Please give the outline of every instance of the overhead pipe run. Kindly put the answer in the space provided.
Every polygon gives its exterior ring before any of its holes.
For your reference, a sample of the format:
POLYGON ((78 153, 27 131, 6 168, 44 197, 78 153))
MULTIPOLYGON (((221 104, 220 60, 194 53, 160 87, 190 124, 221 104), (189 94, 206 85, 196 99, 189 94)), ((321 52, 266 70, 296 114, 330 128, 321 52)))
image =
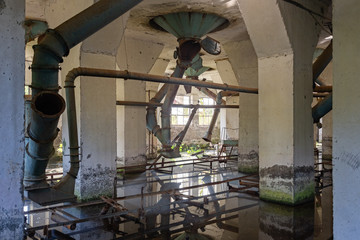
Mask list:
MULTIPOLYGON (((239 105, 203 105, 195 104, 197 105, 191 104, 173 104, 172 107, 175 108, 196 108, 194 107, 201 108, 239 108, 239 105)), ((116 101, 116 105, 129 106, 153 106, 160 107, 164 104, 160 103, 143 102, 131 101, 116 101)))
POLYGON ((46 185, 44 177, 45 170, 47 163, 53 152, 52 147, 57 127, 58 120, 65 107, 65 103, 62 97, 56 93, 59 89, 58 80, 59 63, 63 62, 63 57, 69 54, 70 49, 117 18, 142 1, 143 0, 101 0, 99 1, 54 29, 48 29, 38 45, 34 45, 34 56, 31 68, 32 72, 32 111, 31 118, 28 129, 31 136, 26 147, 25 166, 25 171, 24 186, 30 186, 39 183, 46 185), (41 108, 45 106, 45 110, 41 108))
MULTIPOLYGON (((208 141, 206 142, 211 142, 212 137, 212 133, 216 123, 220 110, 220 108, 216 108, 212 117, 208 130, 205 134, 203 138, 203 140, 208 141)), ((222 91, 217 94, 216 103, 217 105, 221 105, 222 103, 222 98, 228 96, 238 96, 239 94, 238 92, 232 91, 222 91)))

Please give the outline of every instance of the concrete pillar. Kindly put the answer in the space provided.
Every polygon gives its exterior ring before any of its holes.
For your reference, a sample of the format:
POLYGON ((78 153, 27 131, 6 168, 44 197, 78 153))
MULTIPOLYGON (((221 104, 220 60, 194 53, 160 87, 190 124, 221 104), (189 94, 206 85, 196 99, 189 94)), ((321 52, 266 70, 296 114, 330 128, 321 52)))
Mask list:
MULTIPOLYGON (((317 38, 317 30, 315 21, 307 12, 291 4, 274 0, 263 0, 255 2, 244 0, 238 0, 239 6, 256 53, 258 57, 259 79, 259 161, 260 183, 260 198, 266 200, 292 205, 313 200, 314 195, 313 144, 313 127, 311 113, 312 91, 312 60, 317 38)), ((311 1, 303 1, 314 10, 319 8, 311 1)))
MULTIPOLYGON (((79 103, 78 113, 79 119, 79 129, 81 152, 81 158, 80 169, 75 188, 75 194, 82 199, 88 199, 95 198, 101 195, 111 195, 113 192, 113 181, 116 174, 116 93, 116 79, 87 77, 81 77, 76 85, 80 91, 76 98, 79 103)), ((109 69, 115 69, 116 63, 114 56, 86 53, 81 53, 81 66, 109 69)))
MULTIPOLYGON (((223 139, 227 138, 221 135, 226 135, 230 139, 238 139, 238 133, 239 109, 220 109, 220 134, 223 139), (226 134, 225 133, 226 130, 226 134)), ((216 66, 222 81, 224 84, 233 85, 239 85, 236 77, 232 67, 228 59, 223 59, 216 62, 216 66)), ((229 101, 227 104, 233 104, 238 105, 238 96, 233 96, 231 97, 224 98, 224 100, 229 101)))
MULTIPOLYGON (((254 173, 258 172, 259 164, 259 141, 258 136, 259 132, 258 117, 258 95, 241 93, 239 95, 239 115, 238 126, 239 130, 238 133, 239 145, 238 149, 239 153, 238 163, 239 171, 247 173, 254 173)), ((233 70, 240 86, 258 88, 258 65, 257 56, 251 41, 248 40, 237 42, 231 42, 224 44, 224 48, 229 58, 233 70)))
MULTIPOLYGON (((116 175, 116 86, 116 80, 108 78, 80 77, 75 80, 75 88, 79 136, 81 151, 81 158, 80 169, 75 188, 75 193, 80 199, 85 200, 96 198, 102 195, 112 195, 113 191, 113 182, 116 175)), ((62 79, 64 79, 68 71, 77 66, 98 68, 116 70, 116 54, 122 38, 128 17, 127 13, 87 39, 81 44, 72 49, 68 58, 64 62, 62 79)), ((68 147, 67 116, 64 114, 63 134, 64 158, 63 166, 65 172, 69 168, 68 147)))
POLYGON ((24 101, 25 37, 25 32, 22 26, 22 22, 25 16, 25 5, 24 1, 18 0, 2 0, 0 3, 0 32, 1 52, 3 57, 0 60, 0 64, 1 68, 0 73, 1 86, 0 105, 0 133, 1 137, 0 166, 0 187, 1 191, 0 198, 0 239, 23 239, 23 228, 24 224, 23 205, 23 190, 22 181, 23 177, 24 143, 24 101))
MULTIPOLYGON (((146 164, 146 114, 145 107, 131 106, 118 106, 118 135, 117 139, 118 143, 118 158, 123 162, 124 166, 146 164)), ((149 73, 159 56, 163 48, 163 45, 126 36, 122 41, 116 57, 118 66, 122 70, 126 70, 143 73, 149 73)), ((146 99, 145 89, 146 83, 142 81, 129 81, 119 80, 117 83, 117 88, 119 100, 144 102, 146 99)))
POLYGON ((353 41, 360 37, 360 28, 352 23, 358 18, 358 13, 360 10, 360 2, 353 0, 345 1, 334 0, 333 5, 333 27, 334 31, 333 66, 334 88, 333 111, 333 154, 334 168, 333 172, 334 216, 334 239, 356 239, 360 234, 359 223, 360 225, 360 210, 357 206, 359 199, 359 194, 358 189, 360 182, 359 174, 360 168, 359 146, 360 126, 360 111, 357 103, 360 96, 359 90, 360 86, 358 70, 359 72, 360 61, 358 54, 360 47, 357 41, 353 41))

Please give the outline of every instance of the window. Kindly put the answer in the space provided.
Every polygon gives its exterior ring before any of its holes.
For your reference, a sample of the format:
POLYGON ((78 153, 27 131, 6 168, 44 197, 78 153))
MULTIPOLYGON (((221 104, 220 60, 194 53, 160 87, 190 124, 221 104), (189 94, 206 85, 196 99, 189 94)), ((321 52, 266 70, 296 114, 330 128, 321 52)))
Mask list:
MULTIPOLYGON (((199 125, 209 125, 211 121, 214 111, 214 109, 206 108, 200 108, 198 109, 199 115, 199 125)), ((199 104, 202 105, 215 105, 215 101, 213 99, 209 98, 200 98, 199 100, 199 104)))
MULTIPOLYGON (((172 107, 171 116, 171 124, 174 125, 186 125, 187 121, 188 121, 190 109, 188 108, 172 107)), ((176 96, 174 102, 174 104, 190 104, 190 97, 188 96, 176 96)))

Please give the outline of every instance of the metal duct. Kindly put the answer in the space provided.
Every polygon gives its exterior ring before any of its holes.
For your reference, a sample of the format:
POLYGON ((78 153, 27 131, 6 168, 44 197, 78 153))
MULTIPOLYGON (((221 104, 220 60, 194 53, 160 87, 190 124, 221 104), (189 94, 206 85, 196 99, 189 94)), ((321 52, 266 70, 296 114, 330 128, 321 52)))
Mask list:
MULTIPOLYGON (((216 123, 220 110, 220 108, 218 108, 214 110, 214 113, 211 120, 208 130, 205 134, 203 138, 203 140, 207 142, 211 142, 212 137, 212 133, 216 123)), ((239 94, 238 92, 230 91, 222 91, 217 94, 216 103, 217 105, 221 105, 222 103, 222 98, 228 96, 234 96, 239 94)))
POLYGON ((34 56, 32 66, 32 89, 33 99, 32 116, 30 122, 30 132, 34 139, 30 138, 25 159, 25 185, 31 185, 43 180, 43 178, 48 160, 52 154, 53 139, 56 132, 58 119, 65 107, 65 103, 62 97, 56 93, 59 89, 58 82, 58 76, 59 64, 63 61, 62 57, 68 55, 70 49, 120 16, 142 1, 140 0, 101 0, 91 6, 54 29, 48 29, 39 44, 34 46, 34 56), (45 107, 50 113, 45 112, 39 107, 45 107), (46 104, 41 103, 43 99, 46 99, 46 104), (46 118, 51 115, 50 119, 46 118))
POLYGON ((332 110, 332 93, 316 104, 312 109, 312 113, 313 121, 314 123, 318 123, 322 117, 332 110))
POLYGON ((315 82, 321 82, 317 80, 320 75, 329 63, 331 62, 332 58, 332 40, 330 43, 324 51, 319 55, 314 63, 312 68, 313 70, 313 88, 315 88, 315 82))
POLYGON ((43 186, 47 186, 45 174, 45 170, 49 159, 54 153, 53 141, 57 136, 59 130, 57 127, 59 118, 65 109, 65 103, 63 98, 55 92, 48 91, 44 91, 34 95, 31 105, 31 110, 32 108, 31 117, 32 121, 28 124, 27 129, 28 142, 26 146, 25 166, 24 185, 27 187, 34 184, 43 186), (39 131, 39 129, 47 129, 43 131, 39 131))
POLYGON ((178 153, 180 156, 179 149, 181 144, 187 132, 194 117, 198 108, 199 107, 194 107, 184 128, 178 135, 178 136, 174 138, 173 143, 177 142, 176 143, 176 144, 173 151, 176 153, 178 153))

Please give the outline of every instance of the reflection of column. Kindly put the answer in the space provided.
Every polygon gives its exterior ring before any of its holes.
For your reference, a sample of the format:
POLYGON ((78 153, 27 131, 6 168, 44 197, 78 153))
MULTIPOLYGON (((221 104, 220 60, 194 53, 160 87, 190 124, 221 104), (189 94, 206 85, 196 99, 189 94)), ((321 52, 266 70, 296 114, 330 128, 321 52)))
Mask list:
POLYGON ((281 239, 291 240, 294 239, 300 239, 304 240, 308 239, 312 239, 314 231, 314 204, 312 203, 307 204, 296 207, 287 206, 264 202, 260 202, 259 213, 259 219, 260 227, 258 239, 260 240, 281 239))
MULTIPOLYGON (((239 210, 238 227, 238 232, 239 236, 246 236, 247 239, 258 239, 259 229, 259 207, 258 205, 253 207, 244 209, 240 211, 239 210)), ((251 204, 254 204, 254 201, 246 200, 239 198, 238 201, 239 206, 243 206, 251 204)))

